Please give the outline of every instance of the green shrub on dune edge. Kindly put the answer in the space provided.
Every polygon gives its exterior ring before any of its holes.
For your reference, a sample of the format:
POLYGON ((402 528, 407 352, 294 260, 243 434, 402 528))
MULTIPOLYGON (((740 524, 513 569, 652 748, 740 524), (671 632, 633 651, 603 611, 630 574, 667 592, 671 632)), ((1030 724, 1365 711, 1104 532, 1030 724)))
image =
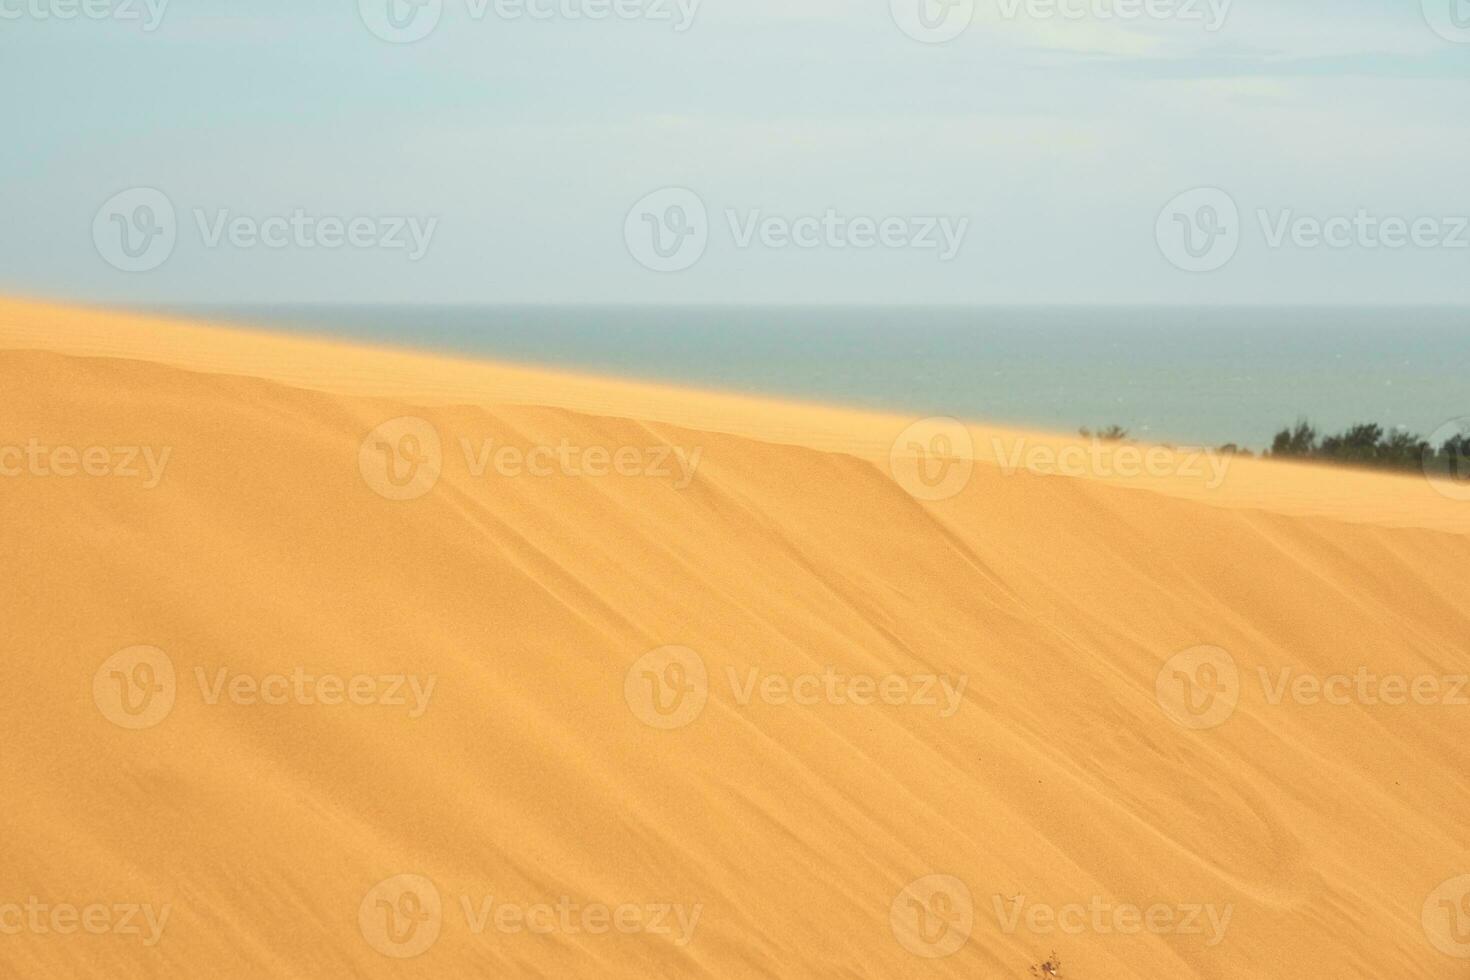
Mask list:
POLYGON ((1299 459, 1392 469, 1421 469, 1462 479, 1470 479, 1470 432, 1459 432, 1437 447, 1419 435, 1401 430, 1389 432, 1376 423, 1357 424, 1338 434, 1322 436, 1309 422, 1303 420, 1277 433, 1266 457, 1299 459))
MULTIPOLYGON (((1470 482, 1470 423, 1437 447, 1421 436, 1403 430, 1387 431, 1377 423, 1359 423, 1335 435, 1321 435, 1309 421, 1302 420, 1276 433, 1270 448, 1261 454, 1264 458, 1295 459, 1390 469, 1419 470, 1470 482)), ((1085 427, 1078 431, 1083 437, 1109 441, 1128 441, 1128 430, 1114 425, 1095 431, 1085 427)), ((1230 442, 1214 450, 1223 455, 1254 456, 1252 450, 1230 442)))

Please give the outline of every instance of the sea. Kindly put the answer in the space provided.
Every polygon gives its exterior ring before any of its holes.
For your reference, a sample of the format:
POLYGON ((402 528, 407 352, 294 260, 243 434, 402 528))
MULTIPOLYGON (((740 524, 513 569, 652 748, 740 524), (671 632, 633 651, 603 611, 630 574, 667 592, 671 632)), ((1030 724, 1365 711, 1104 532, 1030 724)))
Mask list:
POLYGON ((1263 449, 1278 430, 1304 419, 1328 432, 1366 421, 1428 435, 1449 421, 1470 416, 1470 307, 1138 307, 608 306, 369 306, 306 304, 171 308, 173 312, 259 327, 693 386, 929 416, 949 416, 1067 432, 1118 425, 1140 440, 1263 449))

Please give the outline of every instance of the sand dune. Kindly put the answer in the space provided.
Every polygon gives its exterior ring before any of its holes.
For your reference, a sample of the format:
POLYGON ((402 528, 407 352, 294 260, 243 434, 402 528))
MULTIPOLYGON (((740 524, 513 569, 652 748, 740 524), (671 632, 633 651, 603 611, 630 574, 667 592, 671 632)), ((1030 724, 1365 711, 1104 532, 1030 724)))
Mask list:
POLYGON ((1075 474, 1046 453, 1097 451, 1058 436, 934 423, 108 314, 20 302, 0 303, 0 547, 7 559, 0 622, 13 685, 0 716, 5 758, 0 826, 0 975, 23 977, 798 976, 1024 978, 1055 949, 1068 979, 1458 977, 1470 955, 1470 664, 1470 505, 1413 478, 1234 460, 1221 476, 1187 450, 1133 465, 1107 449, 1075 474))

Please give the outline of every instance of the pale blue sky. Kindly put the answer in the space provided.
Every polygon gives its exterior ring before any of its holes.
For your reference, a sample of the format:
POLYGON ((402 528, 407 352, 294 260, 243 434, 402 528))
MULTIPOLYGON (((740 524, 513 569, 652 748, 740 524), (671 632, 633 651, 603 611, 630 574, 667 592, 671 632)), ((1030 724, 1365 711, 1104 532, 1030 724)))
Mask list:
POLYGON ((416 44, 388 44, 369 31, 354 0, 324 2, 171 0, 156 31, 124 19, 39 20, 32 12, 80 0, 0 0, 0 82, 4 83, 0 289, 103 301, 682 302, 1470 302, 1470 248, 1271 247, 1258 214, 1435 218, 1447 235, 1470 210, 1470 42, 1470 1, 1412 0, 1235 0, 1218 32, 1186 20, 1067 20, 980 0, 970 28, 946 44, 919 43, 899 29, 888 0, 702 0, 687 31, 653 20, 477 19, 465 0, 446 0, 436 29, 416 44), (725 214, 822 215, 829 207, 842 217, 969 219, 962 247, 952 262, 917 248, 741 248, 725 214), (209 246, 195 212, 264 219, 302 209, 311 216, 436 219, 426 253, 415 262, 402 249, 209 246), (1155 220, 1174 195, 1200 186, 1223 189, 1240 209, 1240 243, 1227 265, 1205 273, 1181 271, 1160 249, 1155 220), (692 189, 708 209, 709 247, 691 268, 660 274, 638 263, 624 236, 634 202, 665 186, 692 189), (177 209, 177 243, 159 268, 130 274, 108 264, 94 242, 93 220, 108 198, 131 187, 158 188, 177 209))

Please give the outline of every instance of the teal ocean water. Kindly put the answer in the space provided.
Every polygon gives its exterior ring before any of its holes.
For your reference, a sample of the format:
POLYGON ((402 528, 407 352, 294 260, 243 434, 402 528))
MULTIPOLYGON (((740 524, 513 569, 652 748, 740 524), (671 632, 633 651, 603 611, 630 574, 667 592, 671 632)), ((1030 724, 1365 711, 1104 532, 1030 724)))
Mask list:
POLYGON ((496 307, 262 306, 188 309, 191 314, 267 327, 692 385, 927 415, 950 415, 1066 431, 1117 424, 1143 439, 1265 447, 1275 431, 1302 417, 1332 431, 1362 421, 1429 434, 1450 419, 1470 415, 1470 310, 1425 307, 1373 308, 1244 307, 1199 309, 1165 307, 948 308, 804 307, 496 307))

